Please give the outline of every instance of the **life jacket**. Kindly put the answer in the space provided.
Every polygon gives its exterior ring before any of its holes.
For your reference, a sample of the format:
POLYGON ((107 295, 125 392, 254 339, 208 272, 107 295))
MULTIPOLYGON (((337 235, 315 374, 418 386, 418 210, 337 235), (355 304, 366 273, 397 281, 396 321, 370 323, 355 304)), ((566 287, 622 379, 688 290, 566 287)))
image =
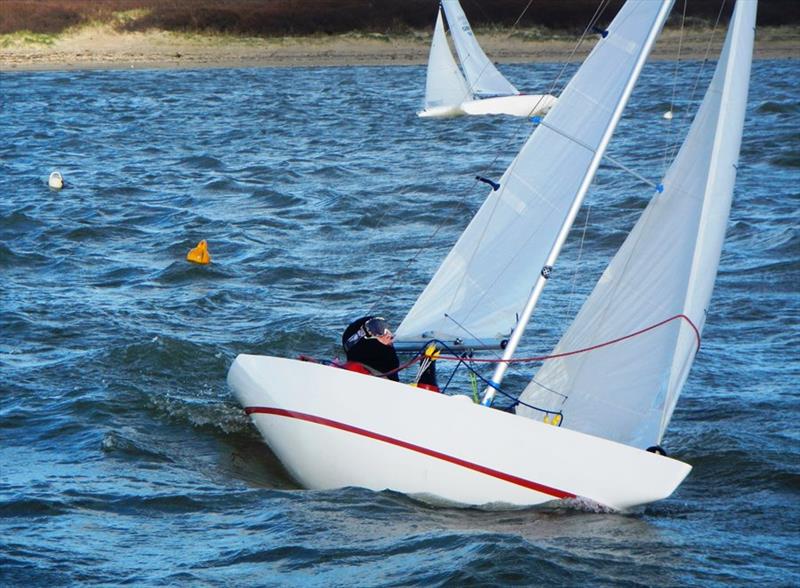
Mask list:
POLYGON ((374 375, 365 365, 359 362, 349 360, 340 365, 341 368, 363 374, 370 375, 374 375))
MULTIPOLYGON (((343 369, 367 375, 376 375, 376 373, 372 371, 362 363, 354 361, 348 361, 338 366, 343 369)), ((412 386, 439 393, 441 389, 435 384, 420 382, 416 384, 411 384, 412 386)))
POLYGON ((428 390, 434 392, 438 393, 442 391, 440 389, 437 384, 433 384, 420 382, 416 384, 416 387, 428 390))

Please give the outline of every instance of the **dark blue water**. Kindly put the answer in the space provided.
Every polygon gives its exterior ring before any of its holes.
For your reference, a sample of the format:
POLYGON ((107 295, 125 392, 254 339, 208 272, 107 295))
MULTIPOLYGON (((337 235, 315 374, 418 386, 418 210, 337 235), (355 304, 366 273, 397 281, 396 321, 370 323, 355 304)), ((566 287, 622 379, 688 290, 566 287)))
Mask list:
MULTIPOLYGON (((417 119, 425 77, 423 67, 23 73, 0 75, 0 585, 45 586, 72 584, 332 586, 527 585, 677 586, 692 585, 797 585, 800 581, 800 357, 798 353, 800 226, 800 68, 797 61, 757 61, 755 65, 732 218, 703 345, 664 442, 671 454, 695 467, 673 497, 631 513, 600 512, 576 504, 501 512, 433 507, 396 494, 353 489, 323 492, 299 490, 262 442, 225 385, 226 370, 237 353, 335 356, 340 333, 349 320, 372 307, 397 324, 486 194, 475 173, 499 177, 530 130, 529 123, 507 118, 417 119), (200 239, 208 239, 212 264, 189 265, 184 256, 200 239), (47 175, 56 168, 65 176, 65 190, 48 190, 47 175)), ((652 191, 633 176, 603 167, 521 353, 547 353, 652 191)), ((654 181, 713 68, 702 71, 700 89, 693 93, 698 62, 679 71, 676 116, 670 124, 661 117, 672 99, 674 63, 648 64, 611 149, 613 155, 654 181)), ((518 87, 538 91, 559 72, 556 64, 504 67, 518 87)), ((507 385, 523 385, 531 374, 519 367, 507 385)))

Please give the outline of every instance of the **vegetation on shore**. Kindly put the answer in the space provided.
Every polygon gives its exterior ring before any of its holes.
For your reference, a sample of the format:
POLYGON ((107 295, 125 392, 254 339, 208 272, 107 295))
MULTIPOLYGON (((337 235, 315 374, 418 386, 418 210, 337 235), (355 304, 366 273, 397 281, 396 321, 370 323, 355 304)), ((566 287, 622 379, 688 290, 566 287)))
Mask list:
MULTIPOLYGON (((431 28, 438 0, 145 0, 3 0, 0 4, 0 35, 29 35, 29 41, 47 43, 49 39, 70 29, 95 23, 110 25, 120 32, 155 30, 190 33, 219 33, 250 36, 283 36, 328 35, 356 32, 367 34, 403 34, 431 28)), ((555 31, 574 31, 584 27, 596 10, 599 0, 534 0, 526 11, 528 0, 462 0, 462 5, 474 27, 517 27, 542 31, 542 39, 555 31)), ((761 0, 758 18, 761 26, 796 25, 800 20, 800 3, 796 0, 761 0)), ((690 23, 697 25, 715 21, 720 10, 720 0, 691 0, 687 5, 686 15, 690 23)), ((613 15, 624 0, 610 0, 606 13, 613 15)), ((682 0, 677 0, 672 19, 677 23, 683 9, 682 0)), ((721 19, 727 21, 733 2, 726 2, 721 19)))

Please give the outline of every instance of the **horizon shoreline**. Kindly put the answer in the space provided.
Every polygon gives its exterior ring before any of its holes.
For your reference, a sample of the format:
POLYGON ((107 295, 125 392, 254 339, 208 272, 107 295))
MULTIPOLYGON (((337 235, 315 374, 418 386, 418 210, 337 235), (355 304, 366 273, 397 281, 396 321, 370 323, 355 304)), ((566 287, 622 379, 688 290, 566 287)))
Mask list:
MULTIPOLYGON (((187 35, 158 31, 139 33, 120 33, 107 26, 91 26, 56 37, 48 42, 33 42, 23 34, 0 36, 0 72, 111 69, 178 69, 276 67, 309 67, 419 65, 427 63, 431 35, 419 33, 395 36, 353 33, 329 36, 266 38, 213 35, 187 35)), ((577 38, 555 35, 545 39, 537 38, 541 33, 519 30, 512 33, 495 31, 477 34, 486 53, 497 63, 520 63, 582 61, 597 40, 589 37, 576 51, 577 38)), ((649 59, 674 61, 680 53, 680 60, 716 59, 726 31, 697 28, 684 30, 664 29, 649 59)), ((800 59, 800 27, 765 27, 757 31, 754 59, 800 59)))

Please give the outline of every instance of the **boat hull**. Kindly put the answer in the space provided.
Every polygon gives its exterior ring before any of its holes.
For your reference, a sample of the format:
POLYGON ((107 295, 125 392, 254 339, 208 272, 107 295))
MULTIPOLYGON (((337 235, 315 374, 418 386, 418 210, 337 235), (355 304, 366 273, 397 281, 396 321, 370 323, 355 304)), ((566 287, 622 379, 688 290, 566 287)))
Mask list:
POLYGON ((228 383, 274 453, 300 485, 314 490, 358 486, 378 491, 386 489, 467 505, 535 505, 554 500, 581 497, 615 509, 625 509, 668 497, 691 470, 690 465, 645 451, 474 404, 466 396, 449 396, 320 364, 263 356, 239 355, 228 373, 228 383))
POLYGON ((466 115, 495 115, 502 114, 521 117, 545 115, 556 103, 558 99, 551 95, 526 95, 507 96, 475 100, 462 103, 460 107, 466 115))
POLYGON ((429 108, 423 111, 418 112, 418 116, 421 118, 451 118, 465 115, 466 114, 459 104, 452 106, 442 106, 429 108))
POLYGON ((522 117, 531 116, 541 116, 547 113, 557 101, 556 97, 549 95, 515 95, 467 101, 455 106, 443 106, 430 108, 418 113, 420 118, 448 118, 467 115, 475 116, 486 115, 506 115, 522 117))

